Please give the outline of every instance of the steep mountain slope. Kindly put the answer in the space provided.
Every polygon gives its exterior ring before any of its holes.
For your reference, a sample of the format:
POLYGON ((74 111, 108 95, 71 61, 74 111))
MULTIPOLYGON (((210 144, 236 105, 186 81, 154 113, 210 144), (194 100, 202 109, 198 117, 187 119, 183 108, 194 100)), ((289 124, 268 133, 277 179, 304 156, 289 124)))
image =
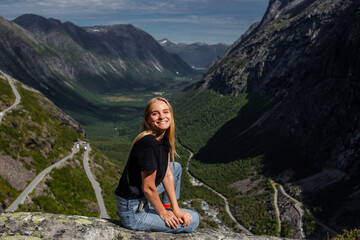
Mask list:
MULTIPOLYGON (((25 85, 17 80, 13 79, 14 84, 21 97, 20 103, 13 109, 4 114, 0 127, 0 211, 4 211, 19 195, 30 182, 43 170, 71 153, 75 141, 86 138, 86 133, 77 122, 64 113, 38 91, 25 85)), ((82 150, 73 159, 69 159, 59 168, 52 171, 35 189, 33 193, 19 209, 23 210, 44 211, 55 213, 78 214, 93 216, 98 216, 99 212, 95 195, 82 167, 82 150)), ((117 168, 102 154, 98 151, 94 150, 90 157, 90 165, 101 186, 104 187, 103 196, 112 196, 112 190, 108 191, 109 185, 113 186, 118 180, 117 168)), ((5 109, 15 101, 13 92, 6 87, 10 85, 4 75, 0 72, 0 110, 5 109)), ((111 197, 107 197, 110 215, 115 218, 114 201, 111 197)))
POLYGON ((347 171, 352 175, 358 166, 354 160, 359 153, 356 147, 358 131, 356 124, 359 114, 354 110, 359 100, 357 96, 359 69, 359 51, 357 47, 359 42, 358 9, 359 1, 290 1, 288 5, 280 1, 275 1, 269 9, 274 11, 276 5, 281 2, 284 6, 282 11, 277 10, 278 17, 270 20, 271 14, 266 15, 258 27, 234 45, 225 57, 217 62, 205 77, 202 87, 214 89, 222 93, 237 94, 246 90, 263 95, 267 94, 275 97, 281 103, 273 115, 273 123, 286 134, 300 137, 304 159, 314 160, 320 165, 325 164, 347 171), (342 144, 348 145, 345 149, 342 144), (324 162, 326 158, 328 164, 324 162))
POLYGON ((59 106, 74 110, 76 105, 82 109, 92 109, 92 104, 88 102, 93 98, 92 93, 104 93, 115 92, 119 90, 139 88, 156 89, 165 85, 179 83, 174 78, 197 74, 187 64, 176 56, 169 54, 148 34, 130 25, 121 25, 81 28, 69 22, 63 23, 55 19, 47 19, 37 15, 27 14, 19 17, 12 22, 0 18, 0 49, 1 53, 0 68, 18 79, 42 92, 59 106))
POLYGON ((195 69, 202 70, 204 71, 209 64, 214 61, 220 56, 225 53, 225 52, 230 46, 222 43, 216 44, 212 44, 214 45, 204 43, 182 44, 184 43, 175 44, 171 42, 166 39, 163 39, 158 41, 165 49, 167 51, 170 53, 176 54, 185 61, 191 66, 195 69))
POLYGON ((25 83, 39 90, 49 97, 61 106, 70 106, 75 104, 84 108, 86 108, 91 104, 86 104, 85 99, 78 94, 71 85, 69 85, 66 81, 62 81, 61 75, 59 75, 50 68, 44 58, 50 58, 54 60, 53 68, 64 69, 61 67, 55 67, 56 64, 60 64, 60 60, 57 53, 40 40, 38 40, 30 33, 12 22, 0 17, 0 52, 0 68, 11 75, 25 83))
MULTIPOLYGON (((261 174, 290 185, 293 196, 301 198, 310 206, 317 217, 338 231, 344 228, 360 227, 358 216, 360 212, 359 203, 359 173, 360 118, 358 107, 360 100, 360 54, 359 50, 360 38, 360 1, 319 0, 315 1, 305 0, 272 0, 261 22, 255 24, 229 48, 225 55, 213 64, 199 85, 199 89, 192 93, 191 105, 183 99, 179 100, 177 116, 181 116, 183 120, 178 121, 178 129, 187 127, 192 119, 201 116, 201 124, 194 120, 191 133, 180 130, 180 139, 197 152, 196 158, 206 165, 198 165, 204 168, 254 158, 261 156, 263 165, 261 174), (220 110, 213 112, 211 116, 201 111, 207 108, 206 101, 202 101, 205 105, 197 106, 200 98, 213 91, 219 95, 218 100, 212 104, 220 110), (229 96, 223 97, 219 94, 230 95, 246 103, 231 110, 224 99, 232 98, 229 96), (211 125, 216 125, 215 133, 210 137, 205 134, 211 125), (220 117, 225 109, 232 112, 220 117)), ((200 176, 207 182, 215 181, 213 176, 204 174, 200 176)))

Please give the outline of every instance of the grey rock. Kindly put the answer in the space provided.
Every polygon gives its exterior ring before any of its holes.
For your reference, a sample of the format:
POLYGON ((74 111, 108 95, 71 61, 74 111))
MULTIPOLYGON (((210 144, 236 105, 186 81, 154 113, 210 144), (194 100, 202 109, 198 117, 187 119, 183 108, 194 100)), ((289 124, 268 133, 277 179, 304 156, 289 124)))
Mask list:
POLYGON ((170 240, 174 239, 193 240, 206 240, 217 239, 228 240, 232 239, 247 240, 276 240, 281 238, 262 236, 252 236, 243 234, 218 232, 212 231, 199 230, 192 233, 173 234, 156 232, 151 232, 135 231, 124 228, 120 226, 118 220, 112 220, 79 216, 72 216, 41 213, 20 212, 18 213, 0 213, 0 239, 7 239, 82 239, 86 240, 99 239, 136 239, 140 240, 145 239, 159 239, 170 240))

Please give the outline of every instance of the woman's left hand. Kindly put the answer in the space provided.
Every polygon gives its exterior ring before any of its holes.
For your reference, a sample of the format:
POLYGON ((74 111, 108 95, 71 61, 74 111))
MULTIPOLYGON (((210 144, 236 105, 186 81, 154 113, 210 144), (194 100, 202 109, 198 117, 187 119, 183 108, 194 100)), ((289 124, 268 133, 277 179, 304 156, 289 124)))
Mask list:
POLYGON ((174 212, 175 215, 179 220, 183 227, 188 226, 190 223, 192 218, 190 213, 187 212, 182 210, 177 211, 179 212, 174 212))

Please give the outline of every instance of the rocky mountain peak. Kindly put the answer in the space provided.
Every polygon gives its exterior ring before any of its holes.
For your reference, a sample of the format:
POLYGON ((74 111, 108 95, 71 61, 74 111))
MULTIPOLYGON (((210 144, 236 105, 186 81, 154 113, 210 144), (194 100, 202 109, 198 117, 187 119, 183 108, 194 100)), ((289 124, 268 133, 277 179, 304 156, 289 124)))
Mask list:
POLYGON ((268 7, 261 22, 263 24, 265 24, 275 19, 285 12, 293 8, 303 2, 308 1, 309 3, 309 0, 270 0, 268 7))
POLYGON ((39 31, 44 32, 49 32, 57 29, 61 29, 63 25, 59 20, 51 18, 46 18, 38 15, 32 14, 25 14, 20 16, 13 20, 13 22, 14 22, 26 29, 30 31, 37 32, 39 31))
POLYGON ((176 46, 177 45, 166 38, 162 38, 164 39, 158 40, 158 41, 161 46, 166 47, 176 46))
POLYGON ((331 37, 340 36, 338 33, 354 15, 358 6, 359 2, 355 1, 345 1, 335 0, 327 1, 323 0, 311 1, 286 1, 274 0, 271 1, 264 17, 260 23, 256 23, 242 36, 233 44, 224 56, 215 62, 204 78, 204 82, 203 87, 209 87, 226 94, 231 94, 235 95, 244 90, 246 85, 256 91, 262 94, 266 92, 276 95, 281 95, 289 93, 289 87, 293 87, 296 81, 291 79, 300 77, 305 68, 298 68, 299 65, 306 64, 307 59, 313 57, 312 53, 321 46, 326 47, 329 42, 331 37))

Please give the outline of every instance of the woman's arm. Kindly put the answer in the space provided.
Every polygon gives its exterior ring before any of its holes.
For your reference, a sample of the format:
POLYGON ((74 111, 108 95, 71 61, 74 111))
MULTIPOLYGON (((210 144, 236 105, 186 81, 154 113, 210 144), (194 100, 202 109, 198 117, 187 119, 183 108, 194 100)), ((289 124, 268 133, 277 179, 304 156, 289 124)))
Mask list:
POLYGON ((166 173, 164 178, 162 182, 167 195, 169 198, 173 211, 175 214, 179 212, 180 208, 179 209, 178 203, 176 198, 176 194, 174 184, 174 179, 170 166, 170 161, 168 161, 168 165, 166 173))
POLYGON ((170 167, 170 155, 169 157, 168 165, 167 169, 166 174, 162 182, 165 189, 167 195, 168 195, 170 202, 172 206, 173 212, 179 220, 182 225, 186 226, 190 223, 191 219, 191 215, 187 212, 183 211, 179 208, 178 203, 176 197, 174 182, 174 178, 170 167))
POLYGON ((142 189, 146 197, 151 204, 155 209, 159 215, 169 227, 173 228, 177 228, 179 223, 179 219, 175 216, 173 212, 169 211, 166 210, 162 204, 158 194, 157 189, 155 185, 156 171, 143 171, 141 172, 142 180, 142 189))

